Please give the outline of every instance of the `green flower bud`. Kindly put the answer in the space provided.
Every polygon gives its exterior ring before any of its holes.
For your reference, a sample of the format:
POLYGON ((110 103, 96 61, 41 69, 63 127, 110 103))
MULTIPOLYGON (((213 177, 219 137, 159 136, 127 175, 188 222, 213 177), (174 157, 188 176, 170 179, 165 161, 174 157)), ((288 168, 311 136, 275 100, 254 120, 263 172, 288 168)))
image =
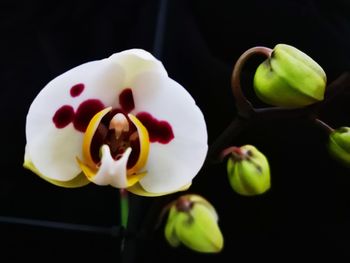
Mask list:
POLYGON ((176 247, 182 244, 191 249, 198 252, 209 253, 216 253, 221 251, 223 247, 223 237, 217 222, 218 218, 217 214, 213 206, 206 200, 200 196, 196 195, 185 195, 178 198, 171 207, 165 227, 165 238, 171 246, 176 247))
POLYGON ((350 167, 350 128, 348 127, 343 127, 339 128, 330 133, 328 147, 329 151, 333 158, 350 167))
POLYGON ((288 107, 300 107, 312 104, 323 100, 326 86, 326 75, 323 69, 310 57, 301 51, 289 45, 283 44, 277 44, 270 57, 260 64, 256 71, 254 78, 254 87, 257 97, 262 101, 270 105, 288 107))
POLYGON ((227 167, 228 177, 231 185, 234 190, 239 194, 247 196, 251 196, 261 194, 267 191, 270 187, 270 170, 268 161, 266 157, 258 150, 254 146, 250 145, 246 145, 241 147, 232 147, 232 153, 230 157, 227 162, 227 167))

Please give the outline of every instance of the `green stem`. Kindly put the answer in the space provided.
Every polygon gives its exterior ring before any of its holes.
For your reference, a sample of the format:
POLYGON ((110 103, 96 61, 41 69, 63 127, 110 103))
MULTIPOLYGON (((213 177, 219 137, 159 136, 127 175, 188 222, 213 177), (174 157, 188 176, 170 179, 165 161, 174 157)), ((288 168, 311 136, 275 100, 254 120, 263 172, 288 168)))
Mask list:
POLYGON ((120 204, 121 222, 121 226, 125 229, 127 229, 128 219, 129 211, 128 198, 128 194, 126 190, 124 189, 120 189, 120 204))

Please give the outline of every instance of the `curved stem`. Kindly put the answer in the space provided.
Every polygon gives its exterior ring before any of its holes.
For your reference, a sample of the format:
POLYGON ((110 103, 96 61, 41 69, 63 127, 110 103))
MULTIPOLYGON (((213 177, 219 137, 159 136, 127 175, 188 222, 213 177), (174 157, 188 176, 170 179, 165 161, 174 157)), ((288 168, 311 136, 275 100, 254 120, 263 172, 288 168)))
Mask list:
POLYGON ((254 110, 254 109, 250 102, 246 98, 243 93, 241 86, 240 80, 241 72, 244 66, 248 59, 257 54, 268 56, 269 58, 272 52, 272 49, 265 47, 261 46, 257 46, 249 49, 242 54, 238 59, 234 67, 231 80, 231 85, 234 96, 235 97, 238 110, 238 112, 244 116, 251 114, 254 110))
POLYGON ((340 76, 327 86, 326 90, 325 99, 322 103, 323 104, 327 104, 332 101, 340 94, 350 87, 350 72, 345 72, 340 75, 340 76))
POLYGON ((176 203, 176 199, 175 201, 173 201, 165 205, 160 212, 160 213, 154 227, 154 230, 158 229, 161 225, 164 219, 164 218, 169 211, 172 206, 176 203))
POLYGON ((334 129, 323 121, 317 118, 315 118, 314 121, 316 124, 329 134, 333 132, 334 130, 334 129))
POLYGON ((221 161, 220 155, 223 149, 224 149, 229 146, 235 137, 239 135, 242 130, 246 127, 248 123, 248 119, 244 119, 237 117, 230 123, 230 124, 220 135, 210 146, 208 152, 207 158, 205 163, 208 164, 217 162, 221 161))
MULTIPOLYGON (((221 159, 219 160, 224 160, 228 155, 232 155, 234 153, 241 150, 239 149, 241 148, 234 146, 230 146, 232 147, 229 147, 223 150, 221 153, 219 158, 221 159)), ((239 154, 241 154, 240 152, 239 154)))

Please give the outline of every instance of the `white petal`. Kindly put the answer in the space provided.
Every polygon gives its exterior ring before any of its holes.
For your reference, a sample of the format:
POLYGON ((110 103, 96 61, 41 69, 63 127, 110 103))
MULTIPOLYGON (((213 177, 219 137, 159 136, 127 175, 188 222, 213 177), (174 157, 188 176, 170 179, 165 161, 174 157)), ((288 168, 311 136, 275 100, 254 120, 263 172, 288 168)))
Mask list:
POLYGON ((101 165, 96 175, 90 180, 94 183, 100 185, 111 185, 117 188, 127 188, 127 162, 131 152, 131 148, 127 148, 122 157, 118 160, 114 160, 110 153, 109 147, 107 145, 103 145, 101 149, 102 155, 101 161, 101 165))
POLYGON ((189 93, 183 87, 173 80, 165 76, 161 76, 151 73, 140 75, 136 77, 132 86, 136 108, 134 112, 139 112, 144 111, 149 113, 157 119, 166 121, 171 125, 174 135, 174 139, 167 144, 151 143, 150 153, 146 169, 148 173, 140 182, 142 186, 147 191, 155 193, 173 191, 189 183, 198 172, 203 164, 208 149, 207 142, 207 131, 204 116, 189 93))
POLYGON ((140 49, 132 49, 114 54, 108 59, 122 66, 124 70, 128 73, 124 85, 128 86, 135 76, 147 72, 153 72, 162 75, 167 76, 167 73, 162 63, 153 56, 148 52, 144 50, 140 49))
POLYGON ((161 75, 167 75, 162 64, 146 51, 136 49, 122 52, 113 55, 109 58, 97 61, 89 62, 76 67, 62 74, 47 84, 41 91, 35 99, 30 107, 26 121, 26 137, 27 143, 26 152, 39 172, 48 177, 57 180, 69 180, 73 178, 77 175, 79 170, 75 160, 75 156, 81 158, 81 147, 82 133, 73 128, 72 123, 63 128, 57 129, 52 119, 58 109, 65 105, 69 105, 76 111, 81 103, 89 99, 98 99, 106 106, 119 107, 119 95, 122 90, 127 87, 130 79, 141 72, 156 72, 161 75), (80 83, 84 84, 84 89, 79 96, 71 96, 70 91, 73 86, 80 83))
POLYGON ((40 173, 52 179, 60 181, 69 181, 78 175, 81 171, 75 160, 77 153, 71 150, 75 148, 80 149, 82 142, 82 138, 79 133, 73 132, 74 128, 71 126, 65 129, 57 130, 56 128, 48 126, 50 127, 45 127, 41 134, 48 134, 46 135, 55 134, 55 139, 54 140, 49 136, 37 136, 32 138, 28 143, 26 147, 26 152, 27 156, 35 166, 40 173))

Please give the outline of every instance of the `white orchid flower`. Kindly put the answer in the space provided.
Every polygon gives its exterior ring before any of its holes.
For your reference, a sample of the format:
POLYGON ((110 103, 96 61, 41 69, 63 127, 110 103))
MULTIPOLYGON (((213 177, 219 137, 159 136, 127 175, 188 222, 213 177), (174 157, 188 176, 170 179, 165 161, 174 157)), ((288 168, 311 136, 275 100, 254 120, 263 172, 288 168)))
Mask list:
POLYGON ((108 58, 83 64, 72 69, 55 78, 44 87, 30 106, 26 121, 26 143, 24 166, 53 184, 64 187, 80 187, 92 182, 98 185, 110 185, 117 188, 124 188, 138 195, 151 196, 162 195, 187 189, 202 166, 208 149, 206 124, 202 113, 189 93, 179 84, 169 77, 161 62, 142 49, 131 49, 113 55, 108 58))

